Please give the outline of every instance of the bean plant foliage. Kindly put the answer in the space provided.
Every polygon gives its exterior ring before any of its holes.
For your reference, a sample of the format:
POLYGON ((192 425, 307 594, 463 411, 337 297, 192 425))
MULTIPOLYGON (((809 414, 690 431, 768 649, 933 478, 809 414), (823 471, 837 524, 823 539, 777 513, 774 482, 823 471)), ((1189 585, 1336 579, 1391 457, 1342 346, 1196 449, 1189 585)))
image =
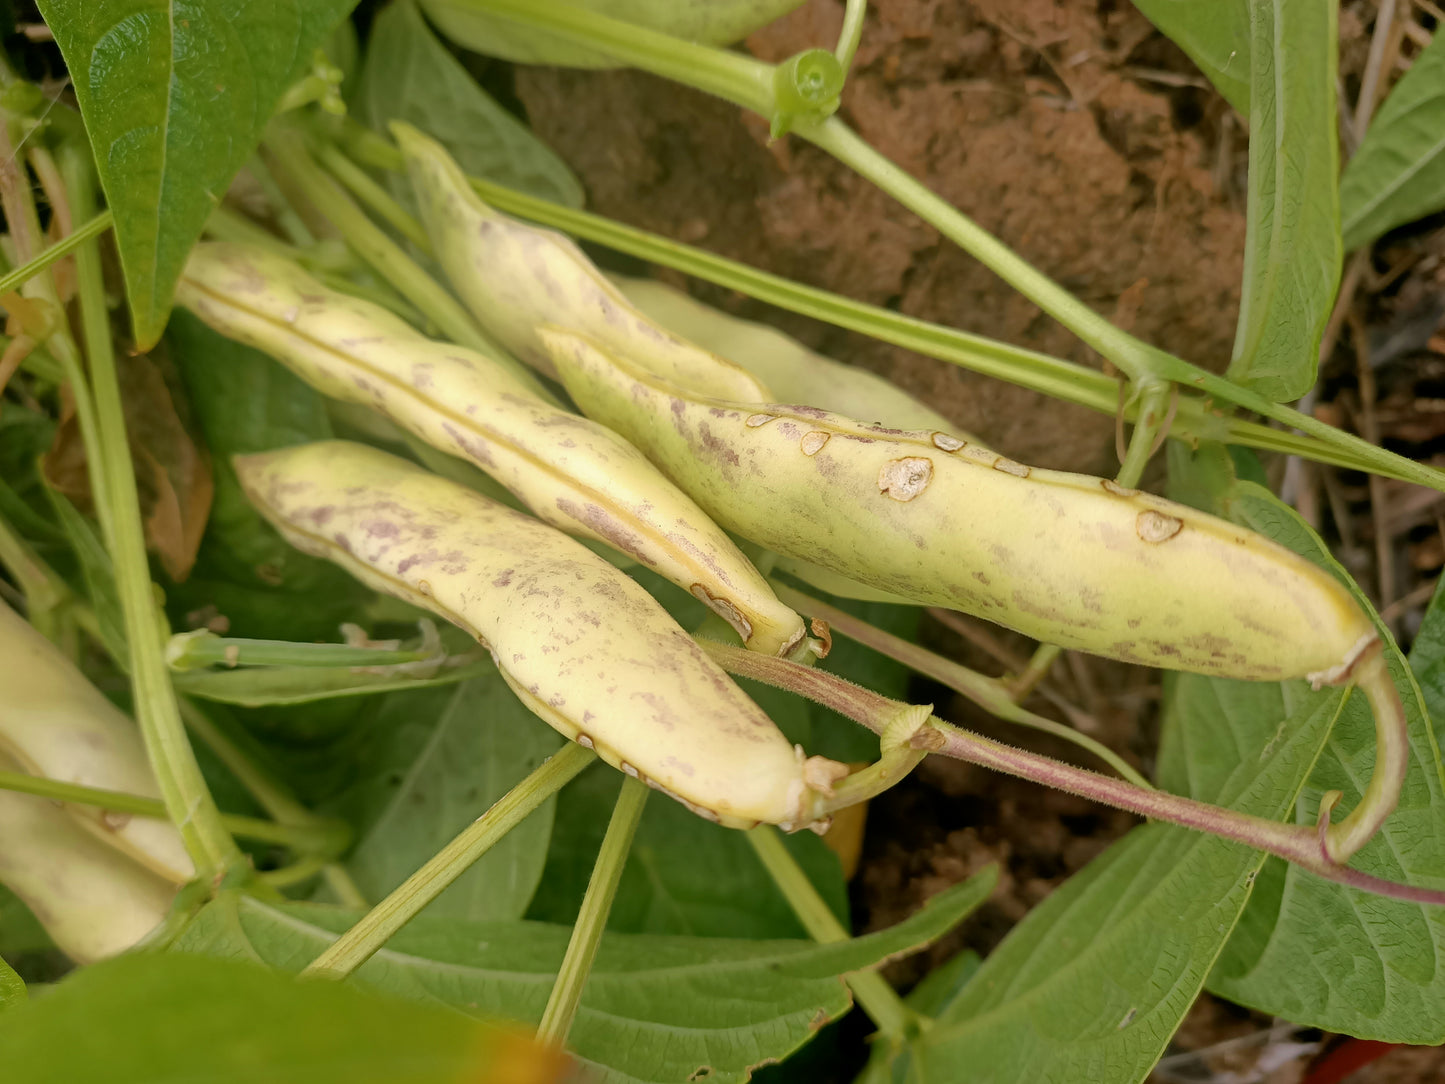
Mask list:
MULTIPOLYGON (((1114 327, 893 167, 846 126, 846 71, 869 22, 864 2, 847 0, 843 38, 773 67, 732 46, 798 0, 422 0, 225 3, 220 0, 39 0, 47 35, 11 33, 0 72, 5 334, 0 370, 0 603, 29 622, 0 665, 0 1065, 6 1080, 728 1081, 807 1079, 846 1046, 829 1023, 849 1015, 872 1040, 860 1082, 1144 1081, 1202 990, 1304 1026, 1395 1043, 1445 1043, 1445 602, 1435 598, 1407 656, 1319 536, 1265 484, 1264 458, 1282 452, 1445 490, 1445 477, 1288 407, 1311 390, 1346 253, 1445 205, 1445 53, 1437 36, 1395 86, 1342 171, 1337 126, 1337 9, 1311 0, 1137 0, 1240 114, 1251 132, 1243 303, 1229 372, 1213 376, 1114 327), (957 954, 902 997, 879 968, 956 930, 996 886, 992 866, 945 890, 896 926, 854 934, 843 858, 861 823, 840 807, 829 835, 726 825, 726 794, 691 809, 603 762, 689 738, 653 732, 617 752, 557 722, 570 694, 530 691, 425 589, 402 590, 405 568, 353 576, 368 559, 353 539, 298 547, 254 473, 278 451, 330 440, 371 446, 452 481, 455 492, 551 517, 486 456, 431 439, 372 382, 338 390, 273 357, 263 333, 222 329, 199 295, 198 252, 245 251, 283 260, 315 293, 374 311, 392 336, 422 335, 486 355, 537 410, 593 410, 595 390, 559 352, 550 371, 471 301, 416 165, 427 137, 495 210, 696 277, 1131 421, 1134 433, 1110 492, 1127 501, 1156 446, 1167 446, 1170 505, 1147 505, 1151 530, 1206 512, 1354 614, 1380 680, 1246 680, 1229 672, 1166 672, 1154 778, 1076 734, 1085 771, 979 738, 905 705, 925 674, 1009 722, 1046 726, 997 681, 921 648, 917 584, 844 573, 799 553, 769 552, 675 463, 618 415, 614 425, 727 528, 780 606, 814 619, 788 659, 740 649, 753 627, 707 590, 589 537, 606 575, 630 575, 666 623, 694 636, 810 764, 796 785, 817 801, 893 784, 927 752, 960 757, 1117 805, 1148 817, 1035 908, 987 957, 957 954), (1112 363, 1125 393, 1097 371, 850 301, 594 216, 565 162, 476 81, 479 53, 513 64, 639 68, 717 95, 847 163, 993 269, 1112 363), (121 719, 135 774, 40 736, 27 711, 58 719, 121 719), (1331 812, 1389 812, 1343 852, 1332 852, 1331 812), (173 486, 175 463, 202 464, 210 485, 173 486)), ((784 387, 804 411, 876 393, 883 431, 932 430, 930 453, 969 447, 931 410, 767 334, 680 307, 670 332, 738 354, 728 380, 784 387)), ((1047 487, 1048 475, 974 448, 999 472, 1047 487)), ((837 427, 802 437, 806 456, 845 438, 837 427)), ((756 400, 747 428, 793 424, 763 408, 756 400)), ((560 444, 581 419, 552 421, 560 444)), ((396 529, 377 519, 356 540, 396 529)))

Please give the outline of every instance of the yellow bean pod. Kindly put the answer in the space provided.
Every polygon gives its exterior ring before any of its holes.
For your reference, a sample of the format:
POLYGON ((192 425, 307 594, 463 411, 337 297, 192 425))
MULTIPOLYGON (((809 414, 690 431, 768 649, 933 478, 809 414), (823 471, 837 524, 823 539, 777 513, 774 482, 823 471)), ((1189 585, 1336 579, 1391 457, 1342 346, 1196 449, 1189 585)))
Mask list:
MULTIPOLYGON (((63 808, 46 798, 0 790, 0 881, 27 905, 58 947, 76 963, 86 964, 129 950, 164 919, 178 887, 95 837, 63 808)), ((0 770, 16 770, 23 766, 0 755, 0 770)))
POLYGON ((335 440, 236 459, 238 475, 252 502, 297 549, 332 560, 369 585, 436 613, 467 631, 489 649, 506 681, 529 709, 566 736, 596 751, 603 759, 725 826, 749 827, 763 821, 795 829, 817 820, 830 786, 847 768, 820 757, 806 758, 640 586, 577 542, 540 523, 384 452, 335 440))
MULTIPOLYGON (((9 607, 0 603, 0 752, 26 773, 63 782, 157 798, 161 797, 137 726, 95 688, 62 652, 9 607)), ((175 827, 167 821, 112 813, 92 807, 73 805, 65 807, 79 826, 171 882, 182 883, 194 876, 194 869, 175 827)))
POLYGON ((719 398, 765 402, 773 398, 764 385, 744 369, 671 333, 638 310, 564 234, 522 223, 491 208, 474 192, 462 171, 439 144, 400 121, 391 126, 406 158, 408 172, 436 259, 465 305, 489 333, 517 356, 555 380, 556 368, 537 335, 538 325, 553 323, 579 329, 675 382, 719 398))
POLYGON ((1098 478, 1031 468, 945 433, 883 428, 808 407, 738 404, 695 397, 579 335, 548 329, 546 336, 568 391, 585 412, 627 436, 725 527, 785 555, 802 559, 884 591, 980 616, 1040 640, 1120 660, 1223 677, 1262 680, 1308 677, 1317 684, 1343 682, 1377 637, 1374 627, 1339 581, 1284 547, 1214 516, 1098 478))
POLYGON ((656 280, 611 276, 613 282, 634 305, 648 317, 702 347, 742 365, 773 392, 770 401, 804 404, 858 419, 866 419, 901 428, 940 431, 977 444, 977 439, 879 374, 821 355, 774 327, 736 317, 702 303, 685 292, 656 280))
POLYGON ((725 619, 750 649, 785 656, 808 648, 803 620, 776 599, 764 579, 721 529, 624 439, 595 422, 560 409, 535 396, 501 364, 476 351, 429 340, 395 316, 370 303, 323 287, 291 262, 252 247, 204 243, 192 251, 176 297, 218 332, 268 353, 327 396, 373 408, 437 449, 470 461, 501 483, 541 518, 563 530, 602 541, 680 585, 725 619))

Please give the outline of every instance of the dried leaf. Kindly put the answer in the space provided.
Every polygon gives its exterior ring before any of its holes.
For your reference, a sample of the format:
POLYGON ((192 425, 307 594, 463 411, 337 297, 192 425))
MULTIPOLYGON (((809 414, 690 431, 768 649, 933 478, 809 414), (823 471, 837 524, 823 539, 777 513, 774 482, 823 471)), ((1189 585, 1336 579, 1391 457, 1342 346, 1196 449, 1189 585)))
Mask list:
MULTIPOLYGON (((188 421, 178 381, 166 379, 170 360, 159 349, 150 353, 117 357, 119 383, 148 546, 173 581, 183 582, 192 568, 210 510, 213 488, 209 454, 188 421)), ((71 401, 67 394, 54 441, 42 464, 47 481, 78 506, 89 511, 92 502, 85 452, 71 401)))

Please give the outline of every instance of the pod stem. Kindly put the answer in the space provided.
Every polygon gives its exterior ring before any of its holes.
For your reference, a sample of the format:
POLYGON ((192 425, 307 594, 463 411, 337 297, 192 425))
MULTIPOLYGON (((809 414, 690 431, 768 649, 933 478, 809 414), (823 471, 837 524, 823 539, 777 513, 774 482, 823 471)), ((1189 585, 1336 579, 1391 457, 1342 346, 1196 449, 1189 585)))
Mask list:
POLYGON ((620 791, 582 902, 563 960, 536 1033, 539 1042, 560 1047, 564 1045, 581 1000, 620 881, 637 827, 649 793, 648 787, 639 780, 626 776, 620 791))
POLYGON ((1339 824, 1328 825, 1329 813, 1340 797, 1339 791, 1330 791, 1321 800, 1320 824, 1322 845, 1329 859, 1342 865, 1372 838, 1397 806, 1409 765, 1410 756, 1407 719, 1397 688, 1389 671, 1384 651, 1377 645, 1356 666, 1352 676, 1370 705, 1376 728, 1376 759, 1365 793, 1354 809, 1339 824))
MULTIPOLYGON (((770 825, 761 825, 747 832, 746 836, 755 853, 811 938, 824 945, 848 940, 850 934, 834 914, 785 845, 778 830, 770 825)), ((859 971, 846 976, 845 980, 860 1004, 885 1038, 896 1047, 923 1030, 927 1021, 906 1004, 883 976, 875 971, 859 971)))
POLYGON ((340 937, 305 968, 302 974, 339 979, 349 976, 495 844, 566 783, 594 761, 596 754, 570 742, 526 777, 340 937))
MULTIPOLYGON (((1445 906, 1445 891, 1401 884, 1338 865, 1317 828, 1280 823, 1157 790, 1150 790, 989 739, 934 718, 911 739, 915 747, 986 767, 1140 815, 1232 840, 1281 858, 1323 878, 1376 895, 1418 903, 1445 906)), ((705 650, 729 672, 807 696, 876 731, 883 729, 879 720, 889 718, 886 705, 897 703, 823 671, 719 644, 704 643, 705 650)), ((1373 823, 1376 815, 1372 812, 1363 822, 1373 823)))
POLYGON ((1146 779, 1123 758, 1103 744, 1071 727, 1026 710, 1017 703, 1014 687, 972 670, 909 641, 880 629, 849 613, 774 580, 769 582, 779 599, 800 612, 826 621, 830 628, 950 688, 1001 720, 1039 730, 1070 742, 1106 763, 1122 777, 1143 788, 1151 787, 1146 779))
MULTIPOLYGON (((15 771, 0 770, 0 789, 47 798, 59 802, 95 807, 109 812, 156 819, 167 819, 166 805, 160 799, 66 782, 15 771)), ((350 843, 351 829, 345 822, 329 818, 317 818, 314 823, 290 825, 241 815, 221 814, 222 823, 235 835, 284 846, 300 854, 313 855, 323 858, 343 852, 350 843)))

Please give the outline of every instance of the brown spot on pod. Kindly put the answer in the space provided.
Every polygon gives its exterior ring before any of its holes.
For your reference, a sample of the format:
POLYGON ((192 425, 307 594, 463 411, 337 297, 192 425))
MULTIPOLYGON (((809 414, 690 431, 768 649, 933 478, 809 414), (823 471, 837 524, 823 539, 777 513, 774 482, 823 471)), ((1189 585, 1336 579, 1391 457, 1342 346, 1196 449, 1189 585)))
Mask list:
POLYGON ((726 599, 712 595, 702 583, 693 583, 690 588, 690 593, 729 624, 745 643, 752 637, 753 629, 751 623, 735 605, 726 599))
POLYGON ((907 457, 889 461, 881 469, 877 478, 880 491, 895 500, 905 502, 913 500, 927 488, 932 479, 933 469, 931 460, 925 457, 907 457))
POLYGON ((1165 542, 1179 533, 1183 526, 1183 521, 1175 517, 1153 510, 1146 510, 1138 514, 1136 521, 1136 532, 1143 541, 1153 544, 1165 542))
POLYGON ((621 761, 619 764, 620 769, 627 775, 635 779, 646 782, 646 779, 641 774, 636 767, 625 761, 621 761))
POLYGON ((810 627, 813 634, 819 641, 819 646, 816 652, 818 659, 826 658, 832 650, 832 636, 830 627, 827 622, 817 618, 812 618, 810 627))
POLYGON ((953 452, 965 448, 966 442, 954 436, 941 432, 933 432, 932 441, 937 448, 946 452, 953 452))
POLYGON ((1101 479, 1100 483, 1103 489, 1115 495, 1126 498, 1131 498, 1139 494, 1139 490, 1122 486, 1110 479, 1101 479))
POLYGON ((594 749, 595 745, 593 739, 585 733, 579 731, 575 739, 578 745, 590 750, 594 749))
POLYGON ((1028 478, 1031 473, 1031 468, 1025 465, 1006 458, 1001 457, 992 464, 993 469, 1021 478, 1028 478))
POLYGON ((800 442, 800 447, 804 455, 812 457, 825 446, 831 436, 827 433, 820 431, 810 431, 804 435, 800 442))
POLYGON ((749 416, 745 421, 745 425, 750 428, 756 428, 765 425, 771 421, 775 420, 775 416, 767 413, 756 413, 749 416))
POLYGON ((113 832, 117 832, 126 827, 132 819, 132 815, 128 813, 106 810, 101 814, 101 822, 106 829, 113 832))

